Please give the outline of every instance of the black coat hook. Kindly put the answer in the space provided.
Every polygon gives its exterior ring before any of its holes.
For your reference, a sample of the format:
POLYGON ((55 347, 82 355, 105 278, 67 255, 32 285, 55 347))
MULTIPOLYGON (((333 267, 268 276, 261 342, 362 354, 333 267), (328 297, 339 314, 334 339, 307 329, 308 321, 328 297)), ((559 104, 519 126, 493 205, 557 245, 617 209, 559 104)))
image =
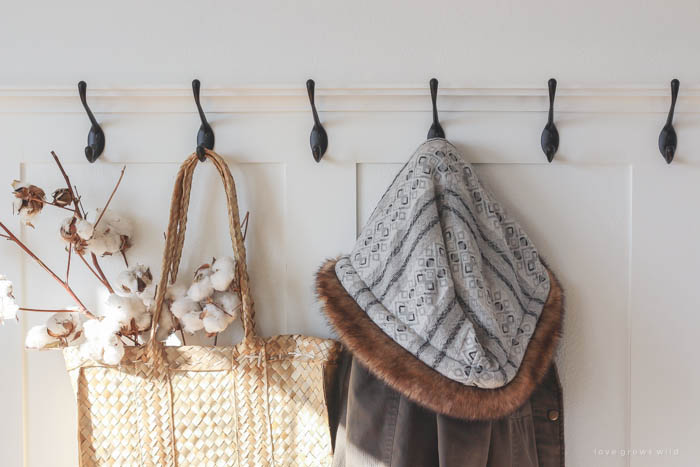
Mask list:
POLYGON ((548 162, 552 162, 559 145, 559 134, 553 119, 553 108, 557 82, 553 77, 548 81, 549 95, 549 106, 548 121, 541 134, 541 147, 547 158, 548 162))
POLYGON ((442 127, 439 122, 437 108, 436 104, 438 87, 438 80, 433 77, 430 81, 430 87, 432 104, 433 122, 428 133, 428 139, 437 138, 445 138, 445 133, 442 127))
POLYGON ((659 149, 667 164, 671 163, 674 157, 677 146, 677 135, 672 123, 679 89, 679 80, 674 78, 671 82, 672 97, 671 104, 666 123, 659 136, 658 143, 659 149))
POLYGON ((79 95, 83 106, 89 118, 92 125, 88 135, 88 146, 85 147, 85 154, 88 161, 92 163, 95 162, 102 153, 105 145, 105 137, 104 133, 89 107, 86 100, 86 92, 87 86, 85 81, 80 81, 78 84, 79 95))
POLYGON ((206 159, 204 151, 205 148, 211 150, 214 148, 215 138, 213 130, 209 124, 204 113, 200 103, 200 82, 197 78, 192 81, 192 87, 195 101, 201 121, 201 125, 197 134, 197 145, 196 150, 198 157, 201 162, 204 162, 206 159))
POLYGON ((310 136, 310 144, 313 157, 316 162, 320 162, 328 147, 328 136, 320 121, 315 104, 315 83, 312 79, 308 79, 306 85, 312 111, 314 123, 310 136))

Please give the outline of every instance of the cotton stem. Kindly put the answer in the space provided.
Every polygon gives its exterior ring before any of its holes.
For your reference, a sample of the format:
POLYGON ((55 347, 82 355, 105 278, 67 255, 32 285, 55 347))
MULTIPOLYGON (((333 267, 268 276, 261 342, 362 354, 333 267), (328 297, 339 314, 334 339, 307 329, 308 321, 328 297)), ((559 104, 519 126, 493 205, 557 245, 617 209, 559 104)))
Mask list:
POLYGON ((79 310, 91 318, 96 318, 93 314, 87 310, 85 306, 72 289, 67 282, 59 278, 57 274, 54 272, 22 242, 0 221, 0 226, 5 232, 9 239, 19 246, 25 253, 33 259, 52 277, 60 284, 79 306, 79 310))

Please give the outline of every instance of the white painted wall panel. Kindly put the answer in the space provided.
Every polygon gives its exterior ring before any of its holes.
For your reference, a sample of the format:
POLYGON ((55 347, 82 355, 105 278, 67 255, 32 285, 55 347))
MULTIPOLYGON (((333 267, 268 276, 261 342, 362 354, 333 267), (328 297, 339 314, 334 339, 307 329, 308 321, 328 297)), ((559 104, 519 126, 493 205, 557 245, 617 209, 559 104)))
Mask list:
MULTIPOLYGON (((5 2, 0 23, 0 175, 0 206, 10 198, 6 183, 23 173, 53 189, 60 181, 48 153, 55 148, 93 209, 103 203, 122 164, 127 163, 127 175, 113 205, 137 219, 139 238, 131 255, 158 268, 172 180, 180 162, 193 148, 198 123, 188 83, 195 76, 202 80, 203 104, 216 133, 217 151, 229 161, 237 179, 242 207, 252 211, 248 243, 250 267, 260 327, 264 334, 288 331, 330 336, 314 298, 313 274, 323 260, 350 249, 356 233, 400 166, 424 138, 430 123, 427 81, 433 74, 440 79, 440 116, 447 134, 523 224, 566 287, 568 310, 564 341, 557 359, 565 388, 567 461, 569 466, 696 466, 695 440, 700 436, 698 391, 700 377, 692 356, 699 298, 695 284, 700 262, 696 239, 700 230, 695 211, 700 162, 700 81, 695 46, 700 39, 700 5, 688 0, 643 5, 628 0, 573 2, 530 1, 344 2, 122 2, 111 4, 74 0, 25 4, 5 2), (74 89, 79 78, 88 81, 88 98, 107 135, 107 151, 96 165, 87 164, 82 153, 89 126, 74 89), (538 143, 547 104, 545 83, 552 74, 560 80, 555 117, 562 139, 555 163, 547 165, 538 143), (680 143, 675 162, 668 168, 657 151, 657 138, 669 105, 669 79, 682 79, 675 123, 680 143), (317 104, 331 141, 322 164, 313 163, 308 146, 311 117, 303 83, 310 76, 317 80, 317 104), (625 451, 651 448, 651 455, 625 451)), ((23 331, 42 317, 28 315, 19 323, 0 326, 0 448, 3 466, 75 466, 75 407, 59 353, 22 352, 23 331)), ((216 179, 213 168, 204 166, 196 174, 184 270, 227 246, 222 189, 210 190, 216 179)), ((52 306, 67 304, 64 292, 6 242, 0 242, 0 272, 11 276, 25 305, 52 306)), ((53 266, 63 264, 54 234, 24 228, 23 235, 53 266)), ((75 284, 90 304, 101 296, 79 265, 74 265, 75 284)), ((62 216, 47 210, 38 225, 53 225, 62 216)), ((5 203, 0 219, 18 227, 5 203)), ((236 340, 237 330, 223 340, 236 340)), ((119 270, 115 259, 107 268, 119 270)))
MULTIPOLYGON (((664 450, 664 467, 688 466, 689 455, 697 459, 697 434, 700 427, 700 404, 697 397, 700 392, 700 374, 694 353, 700 321, 698 310, 700 299, 697 268, 700 263, 700 249, 696 246, 700 233, 700 218, 694 214, 700 194, 698 183, 700 172, 697 166, 675 166, 661 172, 647 167, 635 169, 633 223, 635 234, 632 244, 632 266, 635 272, 632 287, 631 397, 632 409, 631 442, 633 446, 664 450)), ((658 458, 641 458, 638 466, 658 466, 658 458)))
POLYGON ((108 4, 79 0, 56 2, 8 4, 1 30, 3 62, 16 65, 5 67, 0 82, 5 84, 72 83, 80 78, 101 83, 168 84, 187 82, 194 72, 211 84, 302 82, 310 75, 345 83, 422 82, 438 71, 450 82, 489 85, 545 83, 552 72, 569 82, 630 83, 667 81, 669 72, 696 78, 697 68, 693 61, 700 7, 693 1, 645 2, 594 0, 579 2, 497 0, 492 2, 441 0, 428 2, 412 0, 402 2, 367 0, 348 2, 337 0, 230 2, 222 0, 187 2, 125 0, 108 4))

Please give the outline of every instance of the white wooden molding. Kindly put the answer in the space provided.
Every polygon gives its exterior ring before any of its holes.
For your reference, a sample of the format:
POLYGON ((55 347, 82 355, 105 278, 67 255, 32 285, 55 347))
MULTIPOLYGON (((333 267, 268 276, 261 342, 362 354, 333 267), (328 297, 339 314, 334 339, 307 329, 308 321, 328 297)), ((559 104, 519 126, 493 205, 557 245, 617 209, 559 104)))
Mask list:
MULTIPOLYGON (((554 112, 585 113, 666 113, 670 103, 670 86, 649 87, 628 85, 613 87, 558 86, 554 112)), ((429 92, 427 85, 423 86, 316 87, 317 104, 320 112, 426 112, 430 111, 429 92)), ((546 112, 548 95, 545 87, 515 87, 440 87, 438 102, 441 112, 546 112)), ((295 112, 310 111, 305 88, 301 85, 268 87, 258 86, 231 88, 202 88, 202 99, 207 113, 267 112, 295 112)), ((148 113, 195 113, 195 108, 190 87, 153 87, 113 88, 88 88, 88 97, 91 107, 97 113, 143 112, 148 113)), ((39 87, 35 88, 3 87, 0 91, 0 113, 64 113, 83 112, 75 87, 39 87)), ((685 87, 681 84, 676 113, 700 113, 700 86, 685 87)))

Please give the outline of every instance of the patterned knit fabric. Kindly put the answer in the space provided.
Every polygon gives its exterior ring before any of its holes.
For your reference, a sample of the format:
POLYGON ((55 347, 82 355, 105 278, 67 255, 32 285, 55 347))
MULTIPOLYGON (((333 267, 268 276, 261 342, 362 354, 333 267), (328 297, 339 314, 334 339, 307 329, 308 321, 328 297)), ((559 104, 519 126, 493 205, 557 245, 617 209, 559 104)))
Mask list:
POLYGON ((479 182, 472 166, 463 160, 455 147, 443 139, 432 139, 422 144, 398 174, 380 201, 360 235, 353 251, 336 262, 336 273, 342 285, 374 322, 396 342, 423 362, 447 377, 466 385, 484 388, 498 388, 508 383, 517 372, 550 290, 549 278, 534 246, 520 226, 479 182))

